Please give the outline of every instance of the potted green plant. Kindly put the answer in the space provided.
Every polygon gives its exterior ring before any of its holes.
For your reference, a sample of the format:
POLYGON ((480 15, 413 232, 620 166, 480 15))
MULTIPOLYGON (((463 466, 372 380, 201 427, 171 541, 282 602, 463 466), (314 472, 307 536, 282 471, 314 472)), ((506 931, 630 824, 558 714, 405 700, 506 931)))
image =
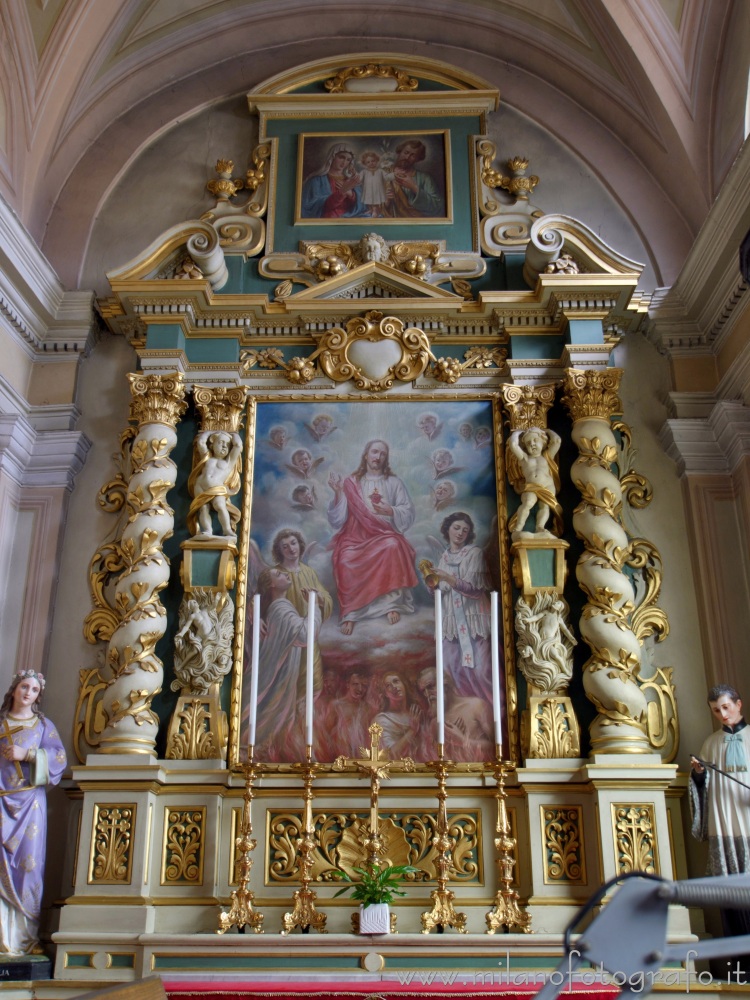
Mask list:
POLYGON ((389 905, 395 897, 407 895, 401 887, 404 876, 419 873, 419 869, 410 865, 393 865, 383 868, 373 865, 366 867, 356 867, 351 870, 355 878, 342 868, 337 870, 336 877, 351 884, 343 887, 334 894, 334 898, 348 892, 352 893, 352 898, 360 902, 360 911, 359 934, 381 934, 390 932, 390 914, 389 905))

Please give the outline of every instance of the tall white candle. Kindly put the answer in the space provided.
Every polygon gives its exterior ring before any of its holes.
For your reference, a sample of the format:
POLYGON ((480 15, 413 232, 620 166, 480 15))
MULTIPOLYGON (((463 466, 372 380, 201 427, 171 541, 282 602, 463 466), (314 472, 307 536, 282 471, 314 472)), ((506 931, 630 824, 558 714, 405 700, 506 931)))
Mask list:
POLYGON ((254 594, 253 601, 252 642, 251 665, 250 699, 249 710, 249 732, 248 743, 254 747, 256 737, 257 705, 259 661, 260 622, 261 615, 260 610, 260 594, 254 594))
POLYGON ((436 653, 436 703, 437 725, 437 741, 439 745, 443 745, 445 741, 444 724, 444 687, 443 654, 442 597, 439 585, 435 589, 435 631, 436 653))
POLYGON ((317 595, 315 591, 311 591, 309 597, 308 610, 307 647, 306 672, 306 743, 310 748, 313 744, 313 719, 314 643, 316 599, 317 595))
POLYGON ((491 595, 491 656, 492 678, 493 708, 495 735, 495 742, 498 749, 497 753, 501 756, 502 742, 502 727, 499 650, 498 603, 498 593, 493 591, 491 595))

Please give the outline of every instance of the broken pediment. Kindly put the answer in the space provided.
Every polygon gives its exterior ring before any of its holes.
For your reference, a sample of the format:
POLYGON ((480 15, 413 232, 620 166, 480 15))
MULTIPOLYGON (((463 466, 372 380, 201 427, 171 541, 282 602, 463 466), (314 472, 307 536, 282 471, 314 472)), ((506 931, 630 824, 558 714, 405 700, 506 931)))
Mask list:
POLYGON ((464 300, 462 296, 399 271, 389 265, 375 260, 352 268, 337 276, 288 296, 281 296, 288 307, 298 307, 324 301, 354 299, 358 300, 371 298, 382 299, 411 299, 425 300, 445 308, 460 309, 464 300))

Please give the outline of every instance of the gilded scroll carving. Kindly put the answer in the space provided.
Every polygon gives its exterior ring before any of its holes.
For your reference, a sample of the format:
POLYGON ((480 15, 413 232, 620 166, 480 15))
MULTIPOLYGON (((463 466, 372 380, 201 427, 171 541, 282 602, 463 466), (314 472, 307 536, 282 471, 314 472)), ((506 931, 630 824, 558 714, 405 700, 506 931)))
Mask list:
POLYGON ((659 875, 654 809, 651 804, 635 805, 611 804, 614 839, 616 845, 618 874, 626 874, 637 871, 659 875))
POLYGON ((544 881, 548 884, 558 884, 579 885, 586 884, 582 809, 577 806, 541 807, 542 825, 545 848, 544 863, 544 881))
POLYGON ((332 94, 343 93, 348 89, 347 84, 351 81, 357 81, 372 78, 385 81, 392 81, 392 89, 399 92, 410 92, 418 89, 418 80, 410 76, 404 71, 390 65, 369 63, 358 66, 342 69, 334 76, 325 81, 325 89, 332 94))
POLYGON ((163 853, 161 885, 201 885, 203 880, 203 859, 205 851, 205 833, 206 807, 177 809, 171 808, 165 809, 165 837, 163 853))
POLYGON ((327 377, 337 382, 353 381, 357 388, 363 391, 379 393, 389 390, 396 381, 408 382, 426 374, 445 384, 455 384, 466 371, 484 371, 491 368, 503 369, 507 360, 507 348, 474 347, 467 349, 462 360, 451 357, 436 357, 431 348, 430 339, 424 331, 416 327, 408 327, 396 316, 384 316, 380 311, 370 311, 363 316, 350 319, 345 327, 332 327, 319 336, 317 348, 307 357, 294 357, 287 362, 279 349, 244 350, 240 354, 243 374, 247 375, 253 367, 282 370, 291 384, 308 384, 318 373, 318 366, 327 377), (368 362, 357 359, 357 347, 364 342, 391 344, 398 356, 383 374, 379 375, 368 369, 368 362))
POLYGON ((88 884, 112 883, 130 884, 132 863, 132 840, 136 817, 136 804, 124 804, 101 806, 95 803, 93 821, 92 852, 88 884))
MULTIPOLYGON (((370 816, 347 812, 317 813, 313 818, 316 845, 313 854, 312 878, 322 881, 334 881, 333 872, 342 865, 348 869, 362 864, 365 856, 363 844, 370 816)), ((423 875, 413 877, 417 880, 435 879, 437 872, 437 852, 432 842, 435 834, 435 816, 427 814, 399 812, 380 818, 379 832, 383 845, 381 856, 384 864, 409 864, 420 869, 423 875)), ((271 810, 269 815, 268 880, 277 883, 296 882, 299 873, 297 843, 302 834, 302 815, 296 812, 271 810)), ((451 814, 450 835, 455 841, 451 857, 451 880, 471 883, 481 880, 481 837, 479 816, 474 810, 451 814)))

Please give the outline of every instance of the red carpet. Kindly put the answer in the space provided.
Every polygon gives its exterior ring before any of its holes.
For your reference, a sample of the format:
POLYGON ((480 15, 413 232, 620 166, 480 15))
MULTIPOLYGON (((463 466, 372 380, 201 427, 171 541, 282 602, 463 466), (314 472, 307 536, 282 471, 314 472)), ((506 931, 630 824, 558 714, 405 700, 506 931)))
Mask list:
MULTIPOLYGON (((358 983, 325 984, 318 982, 256 982, 251 984, 206 982, 163 982, 169 1000, 191 1000, 208 996, 215 1000, 249 1000, 268 998, 272 1000, 326 1000, 330 998, 379 998, 383 1000, 434 997, 444 1000, 467 1000, 471 998, 506 997, 518 1000, 535 995, 543 984, 518 986, 505 983, 489 984, 483 987, 472 984, 462 985, 455 983, 449 986, 434 982, 423 986, 417 973, 409 985, 391 981, 373 981, 358 983)), ((620 993, 618 989, 602 987, 594 991, 588 985, 577 988, 574 983, 572 989, 567 988, 559 995, 577 1000, 611 1000, 620 993)))

